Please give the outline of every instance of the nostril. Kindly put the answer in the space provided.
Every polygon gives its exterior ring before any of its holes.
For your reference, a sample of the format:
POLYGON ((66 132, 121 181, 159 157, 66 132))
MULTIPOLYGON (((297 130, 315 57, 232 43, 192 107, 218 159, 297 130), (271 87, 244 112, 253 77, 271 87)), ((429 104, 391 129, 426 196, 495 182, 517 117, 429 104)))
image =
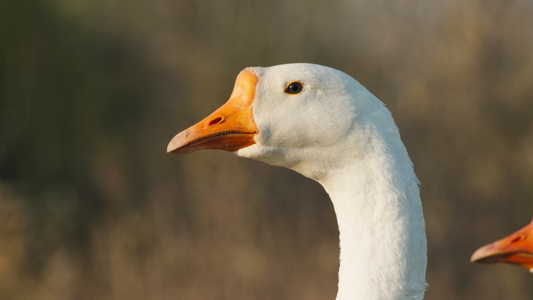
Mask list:
POLYGON ((209 126, 210 126, 220 123, 222 120, 222 118, 220 117, 218 117, 214 119, 209 122, 209 126))
POLYGON ((522 236, 517 236, 519 237, 515 237, 510 243, 512 243, 510 244, 518 242, 522 240, 522 236))

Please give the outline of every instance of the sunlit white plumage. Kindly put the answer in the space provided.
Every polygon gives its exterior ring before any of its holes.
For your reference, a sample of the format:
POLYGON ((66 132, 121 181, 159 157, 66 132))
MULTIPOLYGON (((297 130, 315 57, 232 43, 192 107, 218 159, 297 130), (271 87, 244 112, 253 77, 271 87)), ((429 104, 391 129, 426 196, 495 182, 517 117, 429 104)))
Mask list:
POLYGON ((320 183, 328 193, 333 203, 340 231, 340 259, 338 300, 357 299, 422 299, 425 290, 426 242, 423 216, 417 181, 412 165, 391 114, 380 101, 354 79, 339 70, 312 64, 289 64, 265 68, 257 67, 245 69, 238 77, 234 91, 228 103, 199 123, 176 136, 168 146, 168 152, 185 153, 200 149, 211 148, 235 151, 236 155, 291 169, 320 183), (229 114, 246 110, 251 114, 250 120, 236 122, 249 124, 236 131, 229 114), (287 86, 295 82, 302 84, 301 92, 293 94, 287 92, 287 86), (212 136, 216 131, 223 135, 197 141, 198 137, 212 136))

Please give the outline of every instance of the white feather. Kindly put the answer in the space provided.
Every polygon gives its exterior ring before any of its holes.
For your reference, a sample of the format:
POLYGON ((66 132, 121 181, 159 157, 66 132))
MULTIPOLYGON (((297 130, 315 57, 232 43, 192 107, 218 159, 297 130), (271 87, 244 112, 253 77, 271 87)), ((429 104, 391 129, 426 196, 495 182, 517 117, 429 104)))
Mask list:
POLYGON ((422 299, 426 286, 425 278, 426 264, 426 241, 423 216, 417 181, 412 165, 391 115, 382 102, 351 77, 335 69, 311 64, 289 64, 264 68, 258 67, 248 68, 259 77, 253 104, 253 115, 260 133, 255 138, 256 144, 236 151, 237 155, 292 169, 320 183, 329 194, 334 205, 340 232, 340 260, 338 300, 367 299, 422 299), (284 93, 287 84, 298 81, 303 85, 302 92, 296 95, 284 93))

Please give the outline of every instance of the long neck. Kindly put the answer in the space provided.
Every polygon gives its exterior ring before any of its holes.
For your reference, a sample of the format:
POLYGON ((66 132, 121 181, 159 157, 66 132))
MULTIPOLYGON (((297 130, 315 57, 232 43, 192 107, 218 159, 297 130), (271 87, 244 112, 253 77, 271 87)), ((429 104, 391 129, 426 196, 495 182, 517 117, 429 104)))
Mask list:
POLYGON ((402 144, 397 157, 377 155, 356 161, 330 174, 320 181, 330 196, 336 213, 340 234, 340 260, 338 300, 357 299, 422 299, 426 285, 425 281, 426 259, 426 241, 423 215, 416 178, 405 149, 402 144))

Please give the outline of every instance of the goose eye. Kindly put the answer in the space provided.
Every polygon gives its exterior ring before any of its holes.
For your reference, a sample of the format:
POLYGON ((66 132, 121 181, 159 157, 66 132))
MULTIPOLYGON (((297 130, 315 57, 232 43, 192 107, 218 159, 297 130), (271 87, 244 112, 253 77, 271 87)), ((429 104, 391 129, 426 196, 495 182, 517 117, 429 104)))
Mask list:
POLYGON ((290 94, 297 94, 301 92, 303 87, 302 88, 302 84, 298 82, 292 82, 286 87, 285 92, 285 93, 290 94))

